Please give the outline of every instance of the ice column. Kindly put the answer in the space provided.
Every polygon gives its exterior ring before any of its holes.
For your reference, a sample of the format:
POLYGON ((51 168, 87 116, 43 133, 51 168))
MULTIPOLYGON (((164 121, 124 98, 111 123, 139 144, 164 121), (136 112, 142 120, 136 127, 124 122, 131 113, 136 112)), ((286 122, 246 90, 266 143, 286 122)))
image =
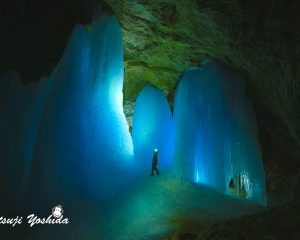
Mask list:
POLYGON ((224 141, 224 152, 226 164, 226 183, 229 184, 231 177, 235 185, 235 195, 254 200, 262 204, 266 204, 265 181, 265 176, 262 159, 255 115, 252 105, 246 95, 245 78, 227 68, 222 64, 218 63, 218 70, 223 74, 222 83, 226 100, 227 110, 227 116, 225 124, 224 141))
POLYGON ((109 198, 116 195, 127 187, 134 175, 133 147, 127 123, 123 112, 122 101, 123 74, 124 70, 123 64, 122 41, 121 30, 116 17, 109 17, 105 19, 94 21, 90 29, 78 25, 74 30, 64 54, 56 70, 52 75, 53 85, 42 120, 35 149, 31 179, 31 196, 36 200, 47 197, 48 204, 63 201, 71 201, 79 197, 93 197, 98 199, 109 198))
POLYGON ((138 96, 134 109, 133 124, 132 134, 134 147, 134 152, 137 164, 144 174, 146 171, 148 175, 151 170, 151 165, 154 149, 158 149, 158 168, 163 171, 170 170, 173 156, 173 121, 170 108, 164 93, 160 90, 152 86, 146 86, 138 96))
POLYGON ((195 69, 187 71, 184 75, 176 91, 174 106, 175 136, 175 155, 174 159, 175 165, 175 171, 178 175, 189 178, 197 182, 204 183, 213 187, 222 192, 226 190, 224 167, 225 169, 223 139, 224 113, 224 101, 220 82, 214 71, 208 66, 203 69, 195 69))
POLYGON ((265 179, 257 131, 255 115, 251 105, 246 95, 244 79, 241 76, 218 61, 211 61, 203 69, 193 69, 186 72, 183 77, 176 91, 174 107, 175 135, 175 142, 174 169, 175 173, 181 176, 190 178, 196 182, 203 183, 208 185, 223 193, 229 193, 230 180, 233 180, 235 195, 253 200, 263 204, 266 202, 265 193, 265 179))

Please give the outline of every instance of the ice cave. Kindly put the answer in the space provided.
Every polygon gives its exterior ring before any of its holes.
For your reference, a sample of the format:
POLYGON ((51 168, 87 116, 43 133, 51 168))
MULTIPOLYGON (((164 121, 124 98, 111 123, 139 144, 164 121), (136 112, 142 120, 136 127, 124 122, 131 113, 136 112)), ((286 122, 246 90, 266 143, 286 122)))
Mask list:
MULTIPOLYGON (((76 196, 89 196, 101 199, 115 196, 127 188, 138 174, 144 174, 151 169, 151 161, 154 149, 159 150, 159 168, 164 171, 172 171, 178 177, 186 177, 197 183, 203 183, 221 192, 250 199, 265 205, 265 182, 255 117, 251 104, 247 98, 243 78, 220 62, 212 61, 202 68, 187 70, 179 83, 175 94, 174 107, 174 118, 164 92, 152 86, 145 87, 138 96, 134 108, 132 139, 123 111, 123 76, 124 72, 121 30, 116 17, 96 19, 90 28, 79 25, 74 29, 62 58, 52 74, 38 83, 23 87, 17 73, 12 73, 2 76, 2 102, 10 102, 9 108, 14 109, 6 117, 1 134, 2 148, 9 164, 2 169, 14 168, 23 181, 18 184, 12 181, 10 187, 15 186, 24 194, 27 188, 30 197, 36 201, 45 196, 53 203, 59 198, 68 201, 76 196), (10 132, 15 130, 14 137, 10 137, 10 132)), ((7 112, 7 104, 0 110, 7 112)))
MULTIPOLYGON (((249 95, 246 75, 238 71, 222 61, 211 57, 195 66, 185 66, 184 71, 179 70, 173 71, 166 67, 149 66, 143 61, 134 62, 124 56, 124 34, 126 38, 126 53, 130 56, 130 49, 134 47, 134 41, 128 40, 127 29, 122 27, 116 15, 100 14, 89 24, 77 24, 70 35, 62 56, 51 73, 34 82, 25 85, 18 70, 0 74, 0 149, 1 155, 0 186, 3 193, 0 199, 0 215, 20 211, 28 212, 37 209, 44 213, 61 203, 74 220, 70 225, 70 232, 79 239, 121 239, 124 232, 137 234, 135 239, 152 239, 141 237, 146 233, 153 238, 169 232, 179 222, 189 219, 208 222, 210 214, 220 220, 264 211, 267 203, 266 179, 256 111, 249 95), (169 90, 159 81, 154 84, 146 84, 143 78, 136 75, 130 81, 125 79, 126 66, 130 63, 136 66, 145 66, 163 71, 182 74, 169 90), (141 81, 140 85, 131 88, 137 93, 130 100, 132 114, 125 113, 123 104, 125 87, 131 81, 141 81), (153 163, 154 151, 158 151, 158 176, 149 177, 153 163), (90 232, 82 237, 84 231, 75 233, 89 225, 90 232), (86 216, 87 223, 82 224, 81 217, 86 216), (153 224, 156 228, 149 228, 147 224, 153 224), (132 118, 132 125, 128 118, 132 118)), ((37 230, 36 236, 45 229, 37 230)), ((68 240, 71 235, 62 235, 68 240)))

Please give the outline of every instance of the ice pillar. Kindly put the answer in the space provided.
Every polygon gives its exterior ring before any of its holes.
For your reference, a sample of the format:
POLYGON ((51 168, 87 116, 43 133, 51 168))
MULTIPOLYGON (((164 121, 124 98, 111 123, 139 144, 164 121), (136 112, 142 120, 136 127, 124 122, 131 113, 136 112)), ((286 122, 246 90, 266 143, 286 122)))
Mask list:
POLYGON ((173 123, 172 114, 168 102, 162 91, 152 86, 146 86, 138 96, 134 109, 133 124, 132 133, 134 148, 134 152, 137 163, 142 172, 149 174, 151 170, 151 164, 154 151, 156 148, 158 151, 158 168, 163 171, 170 170, 172 164, 173 152, 173 123))
POLYGON ((47 197, 48 204, 63 201, 70 201, 79 197, 108 198, 114 196, 126 188, 134 175, 133 152, 132 142, 122 106, 123 68, 122 38, 121 31, 116 16, 94 21, 90 29, 78 25, 74 30, 64 54, 56 70, 52 75, 53 85, 43 116, 35 148, 31 178, 31 197, 37 200, 47 197))
POLYGON ((175 136, 175 170, 176 174, 189 178, 197 182, 201 182, 211 186, 224 193, 226 188, 224 167, 225 169, 224 156, 223 137, 224 101, 222 94, 221 84, 214 71, 207 67, 204 69, 196 69, 188 71, 185 73, 176 91, 174 106, 175 136))
POLYGON ((223 193, 228 193, 231 179, 237 196, 247 198, 264 204, 266 200, 265 197, 265 180, 255 117, 252 107, 246 95, 244 79, 238 74, 218 61, 211 61, 203 69, 193 69, 186 72, 183 77, 176 91, 174 106, 175 136, 175 141, 174 170, 176 174, 189 178, 197 182, 206 184, 223 193))
POLYGON ((251 103, 246 94, 245 78, 235 72, 231 71, 222 64, 218 63, 218 70, 223 73, 222 83, 226 100, 227 110, 227 117, 225 122, 224 143, 224 153, 226 164, 226 182, 228 187, 231 178, 236 186, 232 193, 232 189, 227 189, 229 193, 238 196, 253 200, 266 205, 265 180, 265 176, 261 154, 260 146, 255 114, 251 103))

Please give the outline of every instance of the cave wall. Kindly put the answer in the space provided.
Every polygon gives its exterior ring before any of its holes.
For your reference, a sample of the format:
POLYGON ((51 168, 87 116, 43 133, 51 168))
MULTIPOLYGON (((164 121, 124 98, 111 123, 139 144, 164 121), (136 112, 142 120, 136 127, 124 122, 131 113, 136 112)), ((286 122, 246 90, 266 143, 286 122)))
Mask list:
POLYGON ((300 33, 297 28, 300 26, 299 5, 296 0, 287 1, 279 0, 253 0, 250 5, 248 1, 231 0, 227 1, 215 0, 200 1, 194 0, 185 1, 175 0, 106 0, 106 4, 101 0, 48 0, 44 1, 32 0, 5 0, 0 3, 0 26, 2 33, 0 40, 0 73, 15 69, 20 70, 24 82, 37 81, 43 75, 51 73, 61 56, 72 29, 78 23, 89 24, 95 12, 114 11, 118 17, 122 27, 124 43, 125 81, 124 87, 125 97, 125 113, 130 121, 133 110, 133 104, 138 93, 145 85, 150 83, 164 91, 172 107, 175 89, 183 71, 194 66, 201 66, 202 61, 209 58, 217 58, 243 73, 248 77, 247 87, 249 96, 254 105, 257 116, 264 163, 266 171, 269 198, 274 199, 273 203, 283 203, 295 200, 299 194, 300 144, 300 33))

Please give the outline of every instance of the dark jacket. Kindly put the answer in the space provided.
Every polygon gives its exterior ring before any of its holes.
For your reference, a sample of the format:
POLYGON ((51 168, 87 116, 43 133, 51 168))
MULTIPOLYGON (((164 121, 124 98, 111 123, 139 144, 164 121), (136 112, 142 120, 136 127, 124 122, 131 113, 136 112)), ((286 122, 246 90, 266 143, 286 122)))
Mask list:
POLYGON ((158 159, 157 154, 154 154, 152 162, 152 166, 156 167, 158 163, 158 159))

